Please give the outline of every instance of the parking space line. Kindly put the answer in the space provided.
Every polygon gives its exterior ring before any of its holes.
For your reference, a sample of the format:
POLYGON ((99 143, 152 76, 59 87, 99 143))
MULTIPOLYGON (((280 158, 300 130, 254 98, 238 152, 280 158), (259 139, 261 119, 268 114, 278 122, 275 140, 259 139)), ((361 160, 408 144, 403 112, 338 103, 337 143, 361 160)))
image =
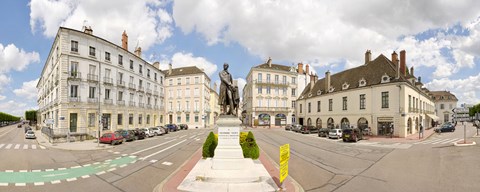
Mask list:
POLYGON ((29 144, 28 146, 28 144, 24 144, 23 149, 28 149, 29 144))
POLYGON ((32 145, 31 148, 33 149, 37 149, 37 146, 36 145, 32 145))
POLYGON ((9 144, 4 148, 9 149, 10 149, 12 145, 13 144, 9 144))
MULTIPOLYGON (((191 135, 193 136, 189 137, 189 139, 191 139, 197 135, 191 135)), ((1 148, 1 147, 0 146, 0 148, 1 148)))
POLYGON ((55 180, 50 182, 53 184, 58 184, 62 182, 59 180, 55 180))
POLYGON ((71 182, 72 181, 76 181, 78 179, 76 178, 70 178, 66 179, 66 181, 71 182))
POLYGON ((173 140, 168 141, 154 146, 140 150, 133 153, 130 154, 133 155, 149 150, 160 146, 161 146, 176 140, 177 139, 173 139, 173 140))
POLYGON ((455 138, 453 139, 447 139, 441 142, 440 144, 444 144, 451 143, 459 138, 455 138))
POLYGON ((183 140, 175 144, 161 150, 151 154, 144 157, 138 159, 144 160, 154 155, 158 154, 171 148, 176 146, 177 145, 178 145, 186 141, 186 139, 183 140))
POLYGON ((80 177, 84 179, 91 177, 88 175, 85 175, 83 176, 80 177))
POLYGON ((427 144, 441 140, 442 139, 437 139, 439 138, 427 141, 418 142, 417 144, 427 144))
POLYGON ((26 186, 26 183, 15 183, 15 186, 26 186))
POLYGON ((20 144, 16 144, 14 148, 15 149, 19 149, 20 148, 20 144))
POLYGON ((39 186, 44 185, 44 182, 34 182, 35 187, 36 186, 39 186))
POLYGON ((0 186, 8 186, 8 183, 0 183, 0 186))
POLYGON ((0 144, 0 150, 4 145, 6 144, 0 144))

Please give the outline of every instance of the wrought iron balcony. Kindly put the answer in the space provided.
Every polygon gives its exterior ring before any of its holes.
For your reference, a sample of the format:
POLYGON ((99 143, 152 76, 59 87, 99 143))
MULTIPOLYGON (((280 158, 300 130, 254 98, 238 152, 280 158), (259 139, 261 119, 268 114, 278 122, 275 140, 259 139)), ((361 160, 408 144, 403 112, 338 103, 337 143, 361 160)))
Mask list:
POLYGON ((88 73, 90 74, 87 74, 87 80, 90 81, 98 81, 98 75, 92 74, 88 73))
POLYGON ((104 103, 107 104, 113 104, 113 100, 111 99, 104 99, 104 103))
POLYGON ((116 102, 118 104, 116 105, 124 106, 125 105, 125 101, 124 100, 121 100, 116 102))
POLYGON ((104 77, 104 83, 107 84, 113 85, 113 79, 109 77, 104 77))
POLYGON ((129 106, 136 106, 134 101, 129 101, 129 106))
POLYGON ((87 102, 88 100, 88 103, 97 103, 98 102, 98 98, 88 98, 87 102))
POLYGON ((78 96, 73 96, 69 97, 69 102, 80 102, 80 97, 78 96))
POLYGON ((125 87, 125 82, 123 81, 117 80, 117 86, 121 87, 125 87))
POLYGON ((69 71, 68 74, 68 79, 71 80, 81 80, 81 73, 77 71, 69 71))
POLYGON ((134 87, 136 87, 134 83, 129 83, 129 87, 128 88, 133 90, 137 89, 134 87))

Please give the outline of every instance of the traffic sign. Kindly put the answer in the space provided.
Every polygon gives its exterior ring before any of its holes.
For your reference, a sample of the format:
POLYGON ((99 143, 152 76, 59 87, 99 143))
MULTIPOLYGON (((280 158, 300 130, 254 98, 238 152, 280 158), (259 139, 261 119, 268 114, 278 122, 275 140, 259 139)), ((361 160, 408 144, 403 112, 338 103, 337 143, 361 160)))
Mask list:
POLYGON ((45 124, 50 125, 54 124, 54 119, 45 119, 44 122, 45 124))
POLYGON ((288 161, 286 161, 286 162, 282 164, 281 162, 280 167, 280 182, 281 184, 288 175, 288 161))

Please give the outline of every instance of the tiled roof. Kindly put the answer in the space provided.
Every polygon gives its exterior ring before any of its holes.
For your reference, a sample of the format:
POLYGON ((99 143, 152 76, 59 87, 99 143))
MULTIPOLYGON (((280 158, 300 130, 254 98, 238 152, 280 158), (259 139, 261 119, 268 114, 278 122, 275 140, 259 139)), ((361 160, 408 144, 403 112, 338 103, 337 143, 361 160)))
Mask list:
POLYGON ((178 76, 183 75, 200 74, 204 74, 208 77, 202 70, 195 66, 188 66, 190 67, 172 68, 172 73, 170 74, 168 69, 163 71, 164 72, 166 77, 178 76))
POLYGON ((448 91, 431 91, 429 93, 434 101, 458 101, 458 100, 455 95, 448 91))
MULTIPOLYGON (((360 80, 364 79, 366 84, 363 86, 368 86, 380 84, 382 80, 382 77, 386 74, 390 78, 388 82, 396 82, 401 81, 410 82, 405 79, 412 76, 408 74, 405 76, 401 74, 399 79, 397 79, 397 73, 395 68, 395 64, 382 54, 375 59, 366 64, 353 68, 331 75, 330 79, 331 85, 334 89, 333 93, 334 92, 342 91, 343 86, 344 84, 348 85, 347 91, 348 90, 360 87, 360 80)), ((317 96, 317 92, 320 90, 322 95, 328 92, 325 86, 325 78, 317 80, 312 90, 310 90, 310 83, 307 85, 301 95, 305 97, 311 93, 313 98, 313 96, 317 96)))
POLYGON ((275 64, 271 64, 271 67, 266 63, 262 64, 261 64, 254 67, 255 68, 273 69, 278 70, 285 71, 289 72, 291 68, 292 67, 283 65, 275 64))

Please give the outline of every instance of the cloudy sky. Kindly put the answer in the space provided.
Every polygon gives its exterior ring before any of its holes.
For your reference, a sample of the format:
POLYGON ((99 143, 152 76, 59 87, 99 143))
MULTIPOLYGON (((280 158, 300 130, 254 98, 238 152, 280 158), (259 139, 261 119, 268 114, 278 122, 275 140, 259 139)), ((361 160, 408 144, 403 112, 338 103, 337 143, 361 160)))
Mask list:
POLYGON ((459 103, 480 103, 480 1, 446 0, 431 1, 423 0, 400 1, 386 0, 317 1, 311 0, 248 0, 236 1, 214 0, 177 0, 173 1, 141 0, 30 0, 5 0, 0 3, 1 28, 0 33, 0 111, 22 116, 26 109, 36 109, 37 92, 35 87, 59 26, 81 30, 83 25, 92 26, 95 35, 120 45, 121 34, 125 29, 129 36, 129 44, 142 47, 143 57, 149 62, 160 61, 164 69, 170 61, 176 67, 195 65, 204 68, 213 81, 218 81, 218 73, 224 61, 229 63, 234 77, 243 85, 250 68, 266 61, 270 56, 275 64, 291 65, 301 62, 310 64, 322 79, 325 71, 329 70, 334 73, 363 64, 364 52, 368 49, 372 50, 373 57, 383 54, 389 58, 393 51, 407 50, 407 66, 414 66, 416 76, 421 76, 425 86, 431 90, 449 90, 459 98, 459 103))

